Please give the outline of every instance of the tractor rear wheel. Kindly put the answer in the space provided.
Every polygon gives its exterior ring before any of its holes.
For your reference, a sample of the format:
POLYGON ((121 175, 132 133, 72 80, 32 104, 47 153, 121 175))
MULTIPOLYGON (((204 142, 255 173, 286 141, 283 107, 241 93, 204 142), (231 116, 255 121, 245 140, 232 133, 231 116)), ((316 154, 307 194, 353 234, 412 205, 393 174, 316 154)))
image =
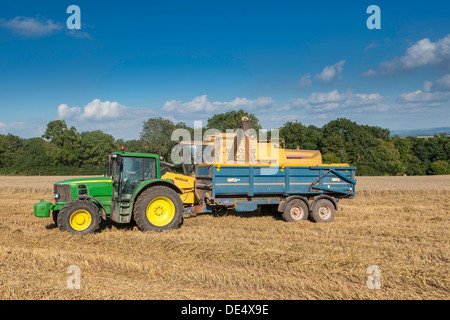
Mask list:
POLYGON ((72 200, 63 206, 57 215, 57 225, 61 231, 67 231, 73 234, 87 234, 95 232, 99 228, 101 220, 101 215, 97 206, 93 203, 87 200, 72 200))
POLYGON ((183 222, 183 203, 178 193, 166 186, 154 186, 146 190, 140 195, 136 201, 134 209, 134 218, 138 227, 143 231, 153 230, 154 231, 159 231, 167 229, 175 229, 181 226, 183 222))

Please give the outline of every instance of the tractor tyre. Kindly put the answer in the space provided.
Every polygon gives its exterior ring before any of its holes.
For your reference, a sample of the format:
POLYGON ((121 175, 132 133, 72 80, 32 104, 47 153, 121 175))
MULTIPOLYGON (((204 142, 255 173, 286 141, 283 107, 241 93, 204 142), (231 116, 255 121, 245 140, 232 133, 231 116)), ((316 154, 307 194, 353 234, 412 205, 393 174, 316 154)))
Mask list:
POLYGON ((175 229, 180 227, 183 222, 183 203, 178 193, 169 187, 161 186, 154 186, 144 191, 138 198, 135 203, 134 210, 134 218, 136 223, 140 230, 145 231, 159 231, 169 229, 175 229))
POLYGON ((310 217, 312 221, 317 222, 321 222, 325 223, 330 222, 332 221, 335 215, 335 207, 333 203, 329 200, 327 199, 321 199, 317 201, 316 201, 313 206, 310 217))
POLYGON ((285 221, 290 222, 294 222, 303 220, 307 220, 309 215, 309 210, 307 204, 303 201, 299 199, 294 199, 290 201, 289 201, 285 207, 285 209, 283 213, 282 212, 282 217, 285 221))
POLYGON ((101 213, 98 207, 90 201, 86 200, 72 200, 63 206, 57 215, 57 225, 61 231, 66 231, 75 234, 83 235, 95 232, 99 228, 101 221, 101 213))

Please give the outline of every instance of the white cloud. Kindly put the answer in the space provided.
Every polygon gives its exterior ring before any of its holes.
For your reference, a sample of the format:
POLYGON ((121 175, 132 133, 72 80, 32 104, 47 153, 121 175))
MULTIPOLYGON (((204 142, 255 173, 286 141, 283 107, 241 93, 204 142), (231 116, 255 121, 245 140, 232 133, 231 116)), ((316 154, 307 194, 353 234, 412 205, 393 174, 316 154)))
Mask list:
POLYGON ((58 118, 61 119, 65 119, 78 117, 81 113, 81 108, 77 107, 73 107, 71 108, 66 104, 62 104, 58 106, 58 118))
POLYGON ((182 101, 174 100, 166 101, 162 109, 163 111, 172 112, 189 113, 194 112, 192 113, 199 112, 213 112, 214 108, 211 102, 207 100, 207 95, 203 95, 193 99, 192 101, 184 103, 182 101))
POLYGON ((338 90, 333 90, 329 92, 315 92, 311 94, 308 100, 309 104, 321 104, 340 101, 344 98, 343 95, 339 94, 338 90))
POLYGON ((426 102, 430 103, 439 102, 444 102, 449 100, 450 98, 450 92, 443 92, 439 91, 431 92, 426 92, 421 90, 417 90, 417 91, 407 93, 403 93, 399 95, 398 99, 400 102, 409 103, 421 103, 426 102))
POLYGON ((23 138, 29 138, 38 136, 42 135, 45 127, 45 125, 39 123, 33 122, 14 122, 8 123, 0 122, 0 134, 6 134, 10 133, 19 136, 23 138))
POLYGON ((378 46, 378 42, 375 40, 373 41, 368 45, 364 48, 364 51, 366 51, 376 48, 378 46))
POLYGON ((381 108, 380 103, 386 98, 377 93, 353 93, 353 90, 350 89, 341 94, 338 90, 333 90, 329 92, 315 92, 310 95, 308 99, 300 98, 294 99, 290 99, 287 104, 277 109, 277 111, 287 111, 293 109, 304 109, 313 112, 321 112, 335 110, 353 109, 354 110, 364 107, 368 110, 373 110, 377 109, 377 106, 380 106, 379 110, 385 110, 385 107, 381 108))
POLYGON ((142 108, 136 108, 124 106, 117 102, 105 101, 104 102, 99 99, 94 99, 82 108, 80 107, 70 107, 66 104, 60 104, 58 107, 58 119, 69 119, 79 121, 106 121, 114 119, 131 119, 137 117, 141 117, 153 114, 153 111, 142 108))
POLYGON ((86 105, 82 107, 71 107, 66 104, 60 104, 58 107, 58 119, 66 121, 70 126, 75 126, 79 132, 86 131, 101 130, 112 135, 116 138, 131 139, 136 139, 139 135, 143 122, 150 117, 154 117, 155 113, 152 109, 132 107, 122 105, 117 102, 105 101, 98 99, 94 99, 86 105))
POLYGON ((425 81, 423 86, 423 90, 417 90, 412 92, 402 93, 397 97, 397 101, 407 108, 420 108, 417 110, 426 110, 431 107, 449 106, 450 98, 450 75, 447 74, 437 80, 435 84, 430 81, 425 81))
POLYGON ((408 48, 403 56, 387 61, 380 63, 380 69, 382 73, 389 74, 399 70, 412 70, 426 66, 433 66, 445 69, 450 69, 450 34, 434 42, 427 38, 420 40, 408 48))
POLYGON ((303 88, 311 85, 311 74, 307 73, 309 74, 304 75, 300 80, 299 83, 299 87, 303 88))
POLYGON ((63 29, 63 25, 57 22, 55 23, 49 19, 43 20, 37 16, 36 18, 30 17, 18 16, 10 20, 0 19, 0 26, 8 29, 18 34, 28 37, 32 37, 36 38, 45 36, 50 35, 59 31, 63 29))
POLYGON ((77 38, 78 39, 92 39, 92 38, 88 32, 79 30, 80 29, 75 29, 73 30, 68 30, 66 31, 66 35, 77 38))
POLYGON ((315 78, 325 82, 330 82, 337 78, 343 70, 343 67, 346 61, 342 60, 337 63, 333 65, 325 67, 322 72, 316 75, 315 78))
POLYGON ((111 118, 117 118, 122 117, 126 115, 127 107, 123 106, 116 102, 112 102, 108 101, 103 102, 98 99, 95 99, 85 106, 82 114, 81 115, 81 119, 92 119, 99 120, 111 118))
POLYGON ((0 133, 7 133, 12 129, 20 129, 27 128, 25 127, 29 124, 26 122, 13 122, 8 124, 6 123, 0 122, 0 133))
POLYGON ((436 83, 436 88, 439 90, 446 91, 450 91, 450 74, 447 74, 437 80, 436 83))
POLYGON ((362 72, 362 76, 371 76, 376 74, 377 72, 373 69, 369 69, 363 73, 362 72))
POLYGON ((423 91, 428 92, 430 92, 432 90, 433 84, 431 81, 425 81, 423 87, 423 91))
POLYGON ((162 110, 167 112, 190 113, 204 113, 225 112, 229 110, 235 110, 240 109, 253 110, 265 108, 271 106, 275 101, 269 97, 259 97, 255 100, 250 100, 246 98, 240 98, 238 97, 229 102, 212 102, 207 99, 207 95, 203 95, 195 98, 192 101, 186 102, 175 100, 168 101, 163 105, 162 110))

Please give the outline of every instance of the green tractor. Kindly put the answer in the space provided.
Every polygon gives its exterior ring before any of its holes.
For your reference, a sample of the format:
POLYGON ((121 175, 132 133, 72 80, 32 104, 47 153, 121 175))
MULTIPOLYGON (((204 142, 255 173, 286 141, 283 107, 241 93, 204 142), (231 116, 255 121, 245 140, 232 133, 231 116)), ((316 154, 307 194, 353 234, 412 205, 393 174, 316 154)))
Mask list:
POLYGON ((96 231, 99 227, 102 220, 110 219, 118 223, 130 223, 133 219, 141 230, 161 230, 178 228, 183 223, 183 203, 180 197, 182 191, 169 179, 161 179, 160 166, 160 158, 154 154, 116 152, 108 155, 108 175, 104 177, 95 177, 65 180, 55 183, 54 188, 54 195, 55 203, 41 200, 33 206, 36 217, 48 217, 52 214, 54 221, 61 231, 66 231, 76 234, 87 234, 96 231))

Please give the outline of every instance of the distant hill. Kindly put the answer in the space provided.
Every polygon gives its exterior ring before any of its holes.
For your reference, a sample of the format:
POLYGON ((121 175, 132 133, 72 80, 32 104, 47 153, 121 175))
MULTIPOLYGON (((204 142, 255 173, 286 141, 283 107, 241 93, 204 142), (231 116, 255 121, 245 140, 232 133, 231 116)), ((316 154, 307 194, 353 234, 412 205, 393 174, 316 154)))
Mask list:
POLYGON ((412 136, 434 136, 435 134, 446 133, 450 135, 450 127, 440 127, 436 128, 421 129, 401 130, 391 130, 391 136, 393 136, 397 135, 401 137, 412 136))

